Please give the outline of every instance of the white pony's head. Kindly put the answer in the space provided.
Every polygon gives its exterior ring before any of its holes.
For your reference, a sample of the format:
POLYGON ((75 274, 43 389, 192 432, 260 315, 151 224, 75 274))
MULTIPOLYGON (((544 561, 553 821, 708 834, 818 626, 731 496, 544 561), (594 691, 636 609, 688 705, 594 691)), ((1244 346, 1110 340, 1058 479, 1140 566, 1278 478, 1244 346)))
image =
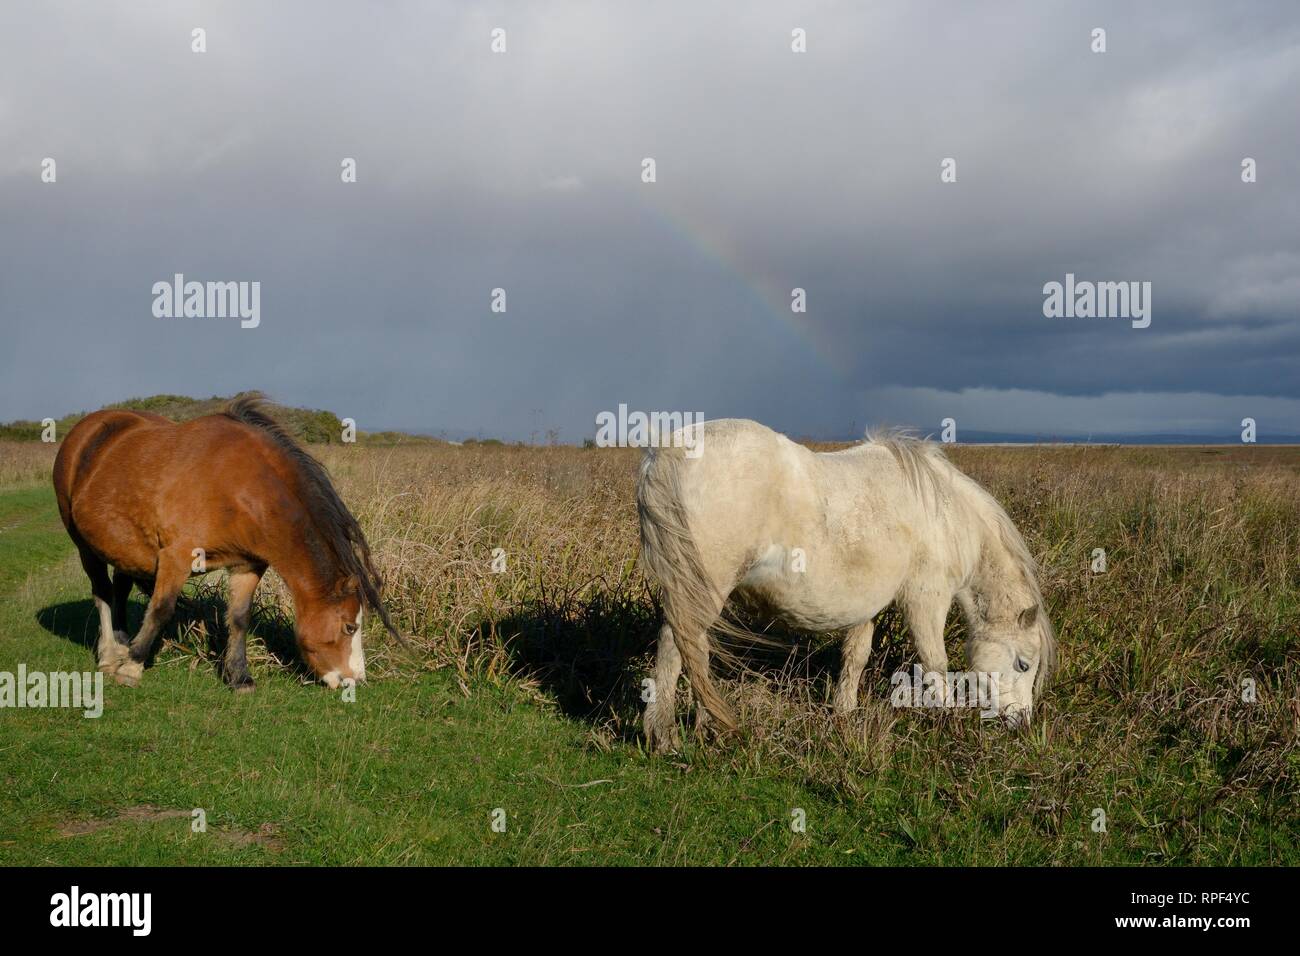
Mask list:
POLYGON ((1045 610, 1036 600, 1017 613, 1002 615, 991 613, 972 622, 968 653, 970 670, 988 675, 998 712, 1013 726, 1021 726, 1029 722, 1037 692, 1055 667, 1055 638, 1045 610))
POLYGON ((895 457, 908 483, 928 509, 943 516, 934 526, 939 529, 937 551, 947 554, 968 583, 956 595, 965 613, 969 636, 967 651, 970 669, 987 692, 990 704, 1013 725, 1027 724, 1036 698, 1057 666, 1056 639, 1037 581, 1037 568, 1033 557, 1010 517, 988 491, 945 459, 936 445, 896 435, 872 436, 870 441, 887 446, 895 457))

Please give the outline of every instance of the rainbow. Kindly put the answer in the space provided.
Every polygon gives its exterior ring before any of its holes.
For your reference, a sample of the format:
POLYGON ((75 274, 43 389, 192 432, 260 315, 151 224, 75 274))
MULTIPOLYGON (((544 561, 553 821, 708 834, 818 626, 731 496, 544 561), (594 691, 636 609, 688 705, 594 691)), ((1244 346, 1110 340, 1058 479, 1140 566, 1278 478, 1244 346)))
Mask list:
POLYGON ((761 312, 768 316, 784 338, 794 341, 829 370, 842 377, 848 373, 849 367, 842 349, 837 349, 824 330, 812 317, 815 312, 815 291, 809 291, 809 312, 797 313, 791 310, 791 290, 797 283, 784 287, 771 275, 762 271, 746 257, 729 234, 685 208, 670 205, 661 198, 649 195, 661 191, 643 188, 637 191, 639 206, 674 240, 690 248, 697 256, 714 264, 742 287, 761 312))

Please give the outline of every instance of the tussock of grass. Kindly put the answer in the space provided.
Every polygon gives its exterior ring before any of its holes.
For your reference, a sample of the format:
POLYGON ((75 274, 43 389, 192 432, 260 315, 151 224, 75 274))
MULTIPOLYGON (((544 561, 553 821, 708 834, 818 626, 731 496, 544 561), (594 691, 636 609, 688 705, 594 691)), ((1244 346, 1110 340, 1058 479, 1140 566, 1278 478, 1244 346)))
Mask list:
POLYGON ((6 441, 0 441, 0 490, 29 488, 35 485, 49 482, 58 446, 54 443, 6 441))

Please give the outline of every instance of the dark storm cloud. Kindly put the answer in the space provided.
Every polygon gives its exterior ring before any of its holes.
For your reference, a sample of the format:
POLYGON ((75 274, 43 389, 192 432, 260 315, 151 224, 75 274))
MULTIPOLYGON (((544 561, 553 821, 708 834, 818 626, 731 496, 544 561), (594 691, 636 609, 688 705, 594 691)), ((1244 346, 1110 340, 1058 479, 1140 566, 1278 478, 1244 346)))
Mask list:
POLYGON ((567 441, 591 433, 595 413, 618 405, 756 417, 797 433, 842 433, 880 419, 932 427, 947 414, 973 429, 1110 432, 1224 429, 1253 413, 1264 431, 1300 432, 1300 167, 1294 109, 1300 98, 1300 16, 1290 4, 1027 4, 760 4, 384 5, 249 3, 7 6, 0 14, 0 312, 5 326, 0 418, 40 417, 157 391, 209 394, 259 386, 285 401, 331 408, 368 425, 522 435, 556 426, 567 441), (262 325, 153 318, 150 287, 179 271, 192 279, 261 281, 262 325), (1121 320, 1043 318, 1041 286, 1072 272, 1081 279, 1151 281, 1155 309, 1150 329, 1121 320), (789 289, 808 289, 809 315, 788 314, 789 289), (359 183, 339 183, 342 157, 358 159, 359 183), (489 30, 508 30, 508 54, 489 53, 489 30), (38 181, 43 156, 57 158, 58 184, 38 181), (808 30, 808 54, 788 51, 792 27, 808 30), (657 158, 658 183, 639 182, 641 157, 657 158), (492 288, 507 289, 508 313, 487 311, 492 288), (1259 161, 1259 183, 1240 182, 1242 157, 1259 161), (208 53, 188 51, 194 26, 208 29, 208 53), (1089 52, 1089 31, 1107 29, 1108 53, 1089 52), (957 183, 939 183, 939 161, 957 159, 957 183))

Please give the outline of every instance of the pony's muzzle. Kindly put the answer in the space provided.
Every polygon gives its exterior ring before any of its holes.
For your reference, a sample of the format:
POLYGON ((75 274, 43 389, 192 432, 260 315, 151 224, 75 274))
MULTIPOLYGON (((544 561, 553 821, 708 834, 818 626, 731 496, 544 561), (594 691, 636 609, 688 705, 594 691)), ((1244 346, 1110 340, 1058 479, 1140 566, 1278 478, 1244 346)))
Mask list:
POLYGON ((338 670, 332 670, 320 676, 320 681, 331 689, 339 689, 340 687, 353 686, 366 682, 366 678, 363 670, 358 676, 342 676, 338 670))

